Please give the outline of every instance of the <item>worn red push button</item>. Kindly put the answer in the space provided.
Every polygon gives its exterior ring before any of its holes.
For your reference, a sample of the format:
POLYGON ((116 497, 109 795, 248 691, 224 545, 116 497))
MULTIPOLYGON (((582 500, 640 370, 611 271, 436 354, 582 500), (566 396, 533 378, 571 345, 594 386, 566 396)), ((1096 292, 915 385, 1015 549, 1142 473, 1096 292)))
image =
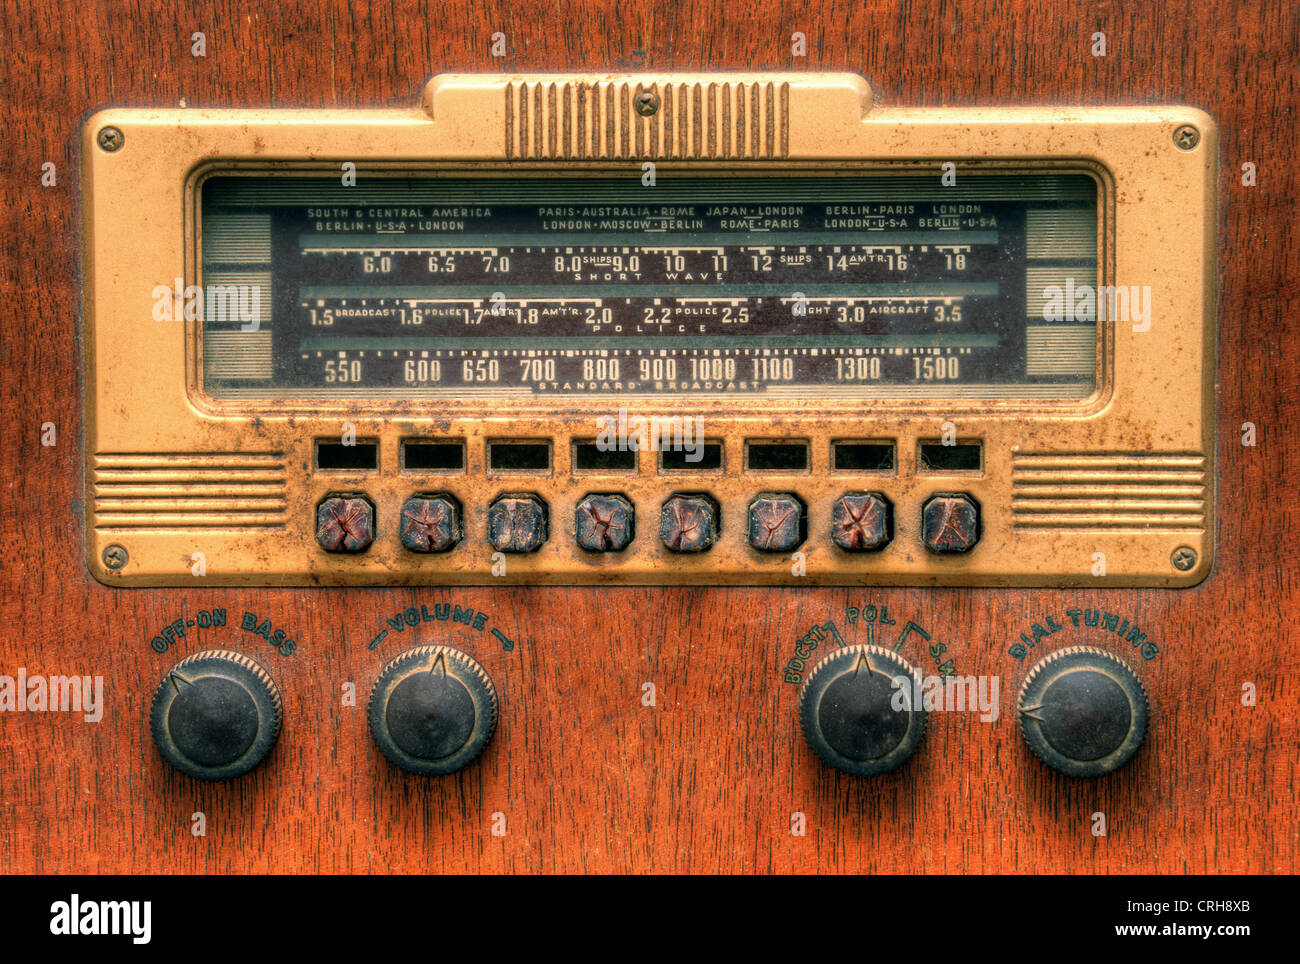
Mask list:
POLYGON ((748 505, 748 541, 753 548, 766 552, 784 552, 792 550, 804 542, 806 534, 806 516, 804 504, 798 497, 790 493, 761 493, 748 505))
POLYGON ((375 510, 373 504, 363 496, 341 495, 326 497, 317 507, 316 537, 319 545, 326 551, 344 553, 362 552, 370 546, 375 537, 375 510))
POLYGON ((969 552, 980 539, 980 510, 977 502, 966 493, 939 493, 930 497, 922 506, 922 536, 927 549, 935 553, 944 554, 969 552))
POLYGON ((893 520, 892 505, 882 494, 873 492, 846 493, 833 504, 831 517, 832 540, 839 548, 849 552, 873 552, 886 548, 893 536, 893 520))
POLYGON ((672 551, 685 553, 706 551, 716 542, 719 532, 719 512, 717 503, 707 494, 674 493, 662 506, 660 524, 660 537, 665 547, 672 551))
POLYGON ((533 492, 501 495, 489 506, 488 519, 488 539, 492 547, 498 551, 516 553, 528 553, 536 551, 547 541, 549 533, 548 505, 533 492))
POLYGON ((575 539, 580 547, 590 552, 619 552, 626 548, 634 537, 634 508, 626 498, 617 494, 589 494, 577 505, 575 513, 575 539))

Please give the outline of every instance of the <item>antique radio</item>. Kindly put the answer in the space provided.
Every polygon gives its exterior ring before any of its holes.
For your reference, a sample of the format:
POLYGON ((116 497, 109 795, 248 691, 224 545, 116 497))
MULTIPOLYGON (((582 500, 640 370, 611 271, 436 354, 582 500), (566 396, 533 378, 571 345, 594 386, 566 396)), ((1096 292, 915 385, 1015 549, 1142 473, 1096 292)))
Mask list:
MULTIPOLYGON (((1295 92, 1237 80, 1238 52, 1279 77, 1293 58, 1296 13, 1277 4, 1235 14, 1231 46, 1199 16, 1099 10, 1097 28, 1046 5, 736 7, 716 24, 705 9, 631 2, 554 11, 539 4, 374 7, 365 23, 292 1, 183 28, 193 46, 169 51, 181 5, 88 6, 99 27, 73 35, 41 13, 49 39, 12 15, 17 171, 51 170, 39 192, 6 210, 18 246, 0 299, 23 324, 2 326, 5 400, 33 430, 9 448, 0 678, 0 871, 26 873, 995 873, 1270 872, 1295 870, 1295 679, 1283 670, 1295 605, 1291 425, 1296 189, 1287 156, 1295 92), (997 19, 997 46, 970 23, 997 19)), ((917 894, 918 921, 947 922, 948 902, 917 894)))
POLYGON ((1192 585, 1212 565, 1215 127, 1205 113, 1181 108, 882 111, 854 75, 765 75, 435 77, 417 110, 379 112, 103 111, 85 124, 88 437, 86 451, 87 562, 107 585, 187 584, 198 561, 214 584, 748 583, 1062 585, 1192 585))

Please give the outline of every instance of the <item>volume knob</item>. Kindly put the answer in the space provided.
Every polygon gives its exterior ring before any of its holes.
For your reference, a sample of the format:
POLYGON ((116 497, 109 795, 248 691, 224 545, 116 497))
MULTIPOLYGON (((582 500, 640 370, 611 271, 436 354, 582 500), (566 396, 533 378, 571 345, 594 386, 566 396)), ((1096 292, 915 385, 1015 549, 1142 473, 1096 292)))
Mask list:
POLYGON ((495 688, 484 668, 467 654, 446 645, 419 646, 398 655, 383 668, 372 690, 368 714, 372 736, 384 755, 393 763, 415 774, 443 775, 459 770, 475 758, 490 741, 497 721, 498 705, 495 688))
POLYGON ((164 760, 180 771, 201 780, 225 780, 244 774, 255 767, 273 747, 282 725, 282 702, 279 690, 269 674, 254 660, 238 652, 213 650, 197 653, 177 663, 164 678, 155 693, 150 718, 152 736, 164 760))
POLYGON ((851 645, 828 655, 813 668, 800 692, 800 721, 806 741, 825 762, 846 773, 862 776, 881 774, 899 766, 910 757, 923 738, 926 724, 925 713, 915 697, 921 688, 917 672, 907 660, 891 650, 872 645, 851 645))
POLYGON ((1110 773, 1127 762, 1139 749, 1148 724, 1148 699, 1139 679, 1124 661, 1102 649, 1090 647, 1070 647, 1051 653, 1032 668, 1023 684, 1017 705, 1023 737, 1040 760, 1062 773, 1080 778, 1110 773))

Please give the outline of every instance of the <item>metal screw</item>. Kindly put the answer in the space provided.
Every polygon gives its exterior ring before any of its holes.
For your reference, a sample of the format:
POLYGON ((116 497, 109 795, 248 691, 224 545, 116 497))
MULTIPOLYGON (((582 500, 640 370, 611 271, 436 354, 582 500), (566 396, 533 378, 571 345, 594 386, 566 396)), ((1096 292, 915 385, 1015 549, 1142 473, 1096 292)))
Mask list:
POLYGON ((1182 150, 1189 151, 1196 147, 1200 139, 1200 134, 1197 128, 1191 125, 1183 125, 1175 130, 1174 135, 1175 144, 1182 150))
POLYGON ((1174 567, 1180 571, 1190 571, 1196 564, 1198 556, 1195 550, 1187 546, 1183 546, 1176 549, 1171 555, 1171 562, 1174 567))
POLYGON ((638 114, 644 117, 648 117, 653 115, 658 111, 660 104, 658 94, 651 90, 642 90, 636 95, 635 102, 635 108, 638 114))
POLYGON ((107 568, 115 572, 124 568, 129 558, 129 554, 124 547, 115 544, 107 547, 103 550, 102 557, 102 561, 107 568))
POLYGON ((97 138, 97 142, 100 148, 105 151, 110 153, 115 152, 121 148, 124 142, 124 136, 120 130, 115 127, 109 126, 101 129, 98 133, 97 138))

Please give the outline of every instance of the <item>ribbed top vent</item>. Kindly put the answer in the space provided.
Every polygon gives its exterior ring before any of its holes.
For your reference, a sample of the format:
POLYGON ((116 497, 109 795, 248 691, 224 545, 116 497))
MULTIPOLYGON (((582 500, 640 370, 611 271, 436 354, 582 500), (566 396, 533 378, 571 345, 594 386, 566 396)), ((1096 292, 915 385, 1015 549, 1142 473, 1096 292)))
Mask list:
POLYGON ((505 89, 506 156, 519 159, 691 158, 695 159, 774 158, 789 155, 789 83, 781 82, 534 82, 510 82, 505 89), (658 107, 647 117, 637 111, 638 100, 647 93, 658 101, 658 107))

